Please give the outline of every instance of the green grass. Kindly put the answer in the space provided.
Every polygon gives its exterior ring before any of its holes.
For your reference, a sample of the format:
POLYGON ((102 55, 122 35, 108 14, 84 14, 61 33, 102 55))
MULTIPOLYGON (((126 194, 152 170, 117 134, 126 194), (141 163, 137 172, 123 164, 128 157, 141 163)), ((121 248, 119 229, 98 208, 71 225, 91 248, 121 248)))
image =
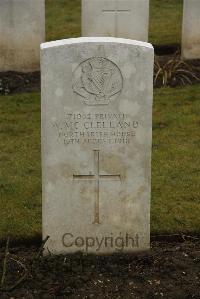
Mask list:
POLYGON ((172 89, 171 88, 159 89, 155 91, 153 122, 153 146, 152 169, 152 212, 151 216, 152 222, 152 232, 157 233, 165 232, 169 233, 176 232, 200 232, 200 223, 199 219, 200 211, 200 190, 199 186, 200 178, 200 144, 199 131, 200 121, 199 117, 200 105, 200 86, 172 89))
MULTIPOLYGON (((152 233, 200 232, 200 190, 199 186, 200 176, 200 145, 199 130, 200 122, 199 118, 200 104, 199 98, 200 94, 200 86, 190 86, 180 89, 163 88, 155 90, 153 120, 152 190, 151 229, 152 233)), ((9 233, 13 239, 26 239, 35 237, 41 234, 41 172, 40 149, 40 93, 34 94, 25 94, 0 97, 0 136, 1 140, 0 147, 0 208, 1 212, 0 231, 0 240, 5 239, 9 233)))
POLYGON ((159 45, 164 44, 168 44, 181 43, 182 18, 183 10, 183 0, 150 0, 151 5, 150 6, 150 21, 149 36, 149 40, 151 43, 159 45))
MULTIPOLYGON (((155 90, 154 100, 153 125, 152 185, 151 233, 200 232, 200 223, 199 219, 200 209, 200 192, 199 188, 200 174, 200 140, 199 136, 200 86, 195 86, 178 89, 165 88, 155 90)), ((1 212, 0 225, 0 240, 7 238, 8 234, 14 239, 25 239, 37 237, 41 234, 41 171, 40 148, 40 93, 31 94, 26 94, 7 96, 0 96, 0 109, 1 113, 0 122, 0 208, 1 212)), ((178 43, 181 39, 182 0, 151 0, 150 15, 150 42, 157 44, 178 43)), ((80 0, 46 0, 46 26, 47 40, 53 40, 80 36, 81 27, 80 22, 81 9, 80 0)))
POLYGON ((0 170, 0 209, 1 213, 0 230, 0 238, 5 237, 10 233, 17 238, 35 236, 41 232, 41 179, 40 146, 40 99, 39 94, 29 94, 25 95, 21 95, 0 97, 0 109, 1 113, 0 122, 0 170))
POLYGON ((46 37, 47 41, 62 39, 81 36, 81 0, 46 0, 46 37))
MULTIPOLYGON (((180 43, 181 39, 182 14, 183 10, 183 0, 150 0, 150 20, 149 37, 149 41, 154 44, 163 44, 180 43)), ((81 0, 46 0, 46 37, 47 41, 68 38, 73 37, 77 37, 81 35, 81 0)))

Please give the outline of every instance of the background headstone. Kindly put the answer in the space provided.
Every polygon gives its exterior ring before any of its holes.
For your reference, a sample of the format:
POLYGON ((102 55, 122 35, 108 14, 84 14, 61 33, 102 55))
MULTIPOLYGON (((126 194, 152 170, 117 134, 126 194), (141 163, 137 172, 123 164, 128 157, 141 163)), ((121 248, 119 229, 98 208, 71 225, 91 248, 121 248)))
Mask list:
POLYGON ((149 14, 149 0, 82 0, 82 36, 110 36, 117 37, 126 38, 143 41, 148 41, 149 14))
POLYGON ((182 31, 182 54, 183 58, 188 59, 196 59, 200 58, 200 1, 198 0, 184 0, 183 22, 182 31))
POLYGON ((22 72, 39 70, 40 66, 40 43, 44 42, 45 38, 45 0, 4 0, 0 2, 0 71, 20 71, 22 72))
POLYGON ((148 249, 150 242, 150 210, 152 114, 153 64, 154 54, 152 46, 146 43, 123 39, 122 38, 79 38, 45 43, 41 45, 42 97, 42 154, 43 176, 43 237, 51 236, 46 245, 52 253, 83 251, 97 253, 107 253, 119 251, 136 251, 148 249))

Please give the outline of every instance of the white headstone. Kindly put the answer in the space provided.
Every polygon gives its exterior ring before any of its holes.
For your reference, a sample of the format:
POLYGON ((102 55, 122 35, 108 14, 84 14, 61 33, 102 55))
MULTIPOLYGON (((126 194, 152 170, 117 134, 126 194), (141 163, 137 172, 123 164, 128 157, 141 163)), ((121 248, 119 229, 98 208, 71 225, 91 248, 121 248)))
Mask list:
POLYGON ((45 4, 44 0, 0 0, 0 71, 22 71, 22 72, 39 70, 40 66, 40 43, 44 42, 45 38, 45 4))
POLYGON ((200 0, 184 0, 183 24, 182 29, 182 54, 183 58, 188 59, 199 59, 200 57, 200 0))
POLYGON ((149 0, 82 0, 82 36, 109 36, 125 38, 133 39, 143 41, 148 41, 149 14, 149 0))
POLYGON ((51 236, 46 245, 53 254, 80 251, 96 253, 108 253, 120 251, 136 251, 148 249, 150 242, 150 210, 152 115, 153 65, 154 54, 152 46, 147 43, 115 38, 95 38, 79 38, 45 43, 41 45, 42 97, 42 151, 43 185, 43 237, 51 236))

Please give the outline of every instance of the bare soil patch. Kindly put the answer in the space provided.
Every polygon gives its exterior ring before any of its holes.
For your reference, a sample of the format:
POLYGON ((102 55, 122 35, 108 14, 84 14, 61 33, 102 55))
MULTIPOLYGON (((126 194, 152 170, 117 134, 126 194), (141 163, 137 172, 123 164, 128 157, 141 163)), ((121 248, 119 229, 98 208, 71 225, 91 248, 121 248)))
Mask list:
MULTIPOLYGON (((127 255, 117 254, 109 256, 100 256, 84 255, 80 253, 72 255, 65 255, 44 257, 40 256, 36 258, 39 250, 39 246, 27 246, 10 247, 7 259, 7 268, 3 288, 0 292, 0 298, 4 299, 11 298, 74 298, 93 298, 98 299, 109 298, 114 299, 121 298, 126 299, 130 298, 139 299, 143 298, 196 299, 200 299, 200 239, 195 237, 172 241, 152 241, 150 252, 133 255, 127 255)), ((1 266, 5 260, 5 248, 2 247, 0 251, 0 262, 1 266)), ((0 274, 2 276, 2 268, 0 274)))
POLYGON ((17 93, 40 91, 40 72, 34 72, 26 73, 9 71, 7 72, 0 72, 0 95, 5 95, 17 93))

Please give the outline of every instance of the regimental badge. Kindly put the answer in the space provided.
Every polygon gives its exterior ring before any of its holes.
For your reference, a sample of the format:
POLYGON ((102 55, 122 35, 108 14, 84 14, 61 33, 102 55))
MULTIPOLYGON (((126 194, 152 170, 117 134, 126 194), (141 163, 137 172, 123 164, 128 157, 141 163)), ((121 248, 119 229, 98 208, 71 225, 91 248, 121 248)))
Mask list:
POLYGON ((85 104, 90 105, 107 105, 118 97, 122 90, 123 86, 123 78, 120 70, 116 64, 109 60, 105 58, 101 57, 94 57, 86 60, 81 63, 74 72, 73 77, 73 86, 72 84, 73 91, 83 99, 85 104))

